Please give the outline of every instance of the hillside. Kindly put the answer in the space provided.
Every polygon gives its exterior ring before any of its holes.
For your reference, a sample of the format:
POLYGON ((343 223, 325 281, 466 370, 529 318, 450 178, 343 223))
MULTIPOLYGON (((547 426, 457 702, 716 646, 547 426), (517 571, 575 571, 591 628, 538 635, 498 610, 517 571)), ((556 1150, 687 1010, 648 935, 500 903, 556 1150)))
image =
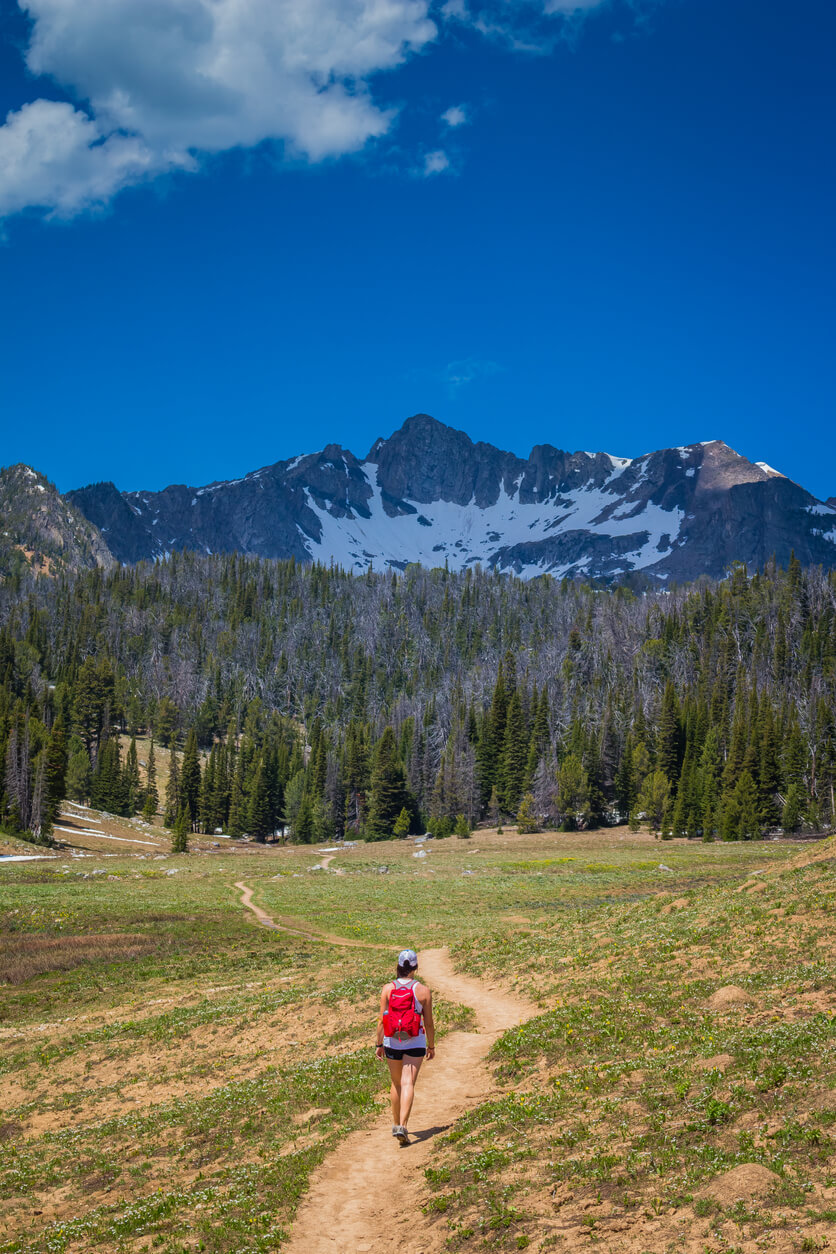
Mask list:
POLYGON ((54 485, 30 467, 20 464, 0 469, 0 577, 29 569, 42 574, 56 574, 79 569, 108 568, 114 564, 114 559, 99 531, 70 500, 61 497, 54 485))
POLYGON ((441 833, 488 820, 518 820, 537 826, 584 827, 642 817, 659 832, 748 840, 776 830, 822 832, 833 825, 836 762, 836 574, 791 567, 750 576, 740 567, 727 582, 646 594, 469 571, 422 570, 355 576, 292 562, 177 554, 168 561, 0 589, 0 753, 6 766, 4 822, 27 829, 42 817, 44 793, 59 801, 64 779, 71 798, 118 814, 145 810, 149 783, 129 740, 153 734, 156 744, 175 749, 182 780, 168 797, 158 770, 152 812, 161 803, 171 825, 185 804, 193 828, 266 838, 287 820, 302 841, 342 836, 391 837, 396 827, 441 833))

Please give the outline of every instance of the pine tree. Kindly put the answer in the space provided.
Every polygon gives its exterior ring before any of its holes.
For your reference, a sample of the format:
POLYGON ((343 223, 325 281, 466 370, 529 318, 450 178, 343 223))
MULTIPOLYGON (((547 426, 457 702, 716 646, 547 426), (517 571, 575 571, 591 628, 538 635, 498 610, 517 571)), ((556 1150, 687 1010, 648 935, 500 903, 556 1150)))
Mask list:
POLYGON ((249 802, 248 829, 257 842, 264 843, 266 839, 272 832, 269 791, 264 759, 259 762, 249 802))
POLYGON ((530 792, 526 792, 523 796, 516 816, 517 830, 520 834, 537 832, 541 829, 535 811, 534 795, 530 792))
POLYGON ((180 809, 173 826, 172 845, 172 852, 179 854, 187 853, 189 849, 189 834, 191 830, 191 820, 188 808, 184 804, 180 809))
POLYGON ((720 833, 723 840, 746 840, 755 839, 761 835, 761 826, 757 788, 750 772, 743 770, 734 788, 726 790, 722 802, 720 824, 720 833))
POLYGON ((149 743, 148 757, 146 768, 146 781, 142 813, 145 820, 150 823, 154 821, 159 805, 159 795, 156 781, 157 777, 153 736, 149 743))
POLYGON ((488 817, 489 821, 492 826, 497 826, 499 822, 500 808, 496 786, 494 785, 491 791, 488 806, 488 817))
POLYGON ((80 738, 75 736, 70 740, 65 785, 67 798, 77 802, 85 803, 89 800, 92 770, 89 756, 80 738))
POLYGON ((310 796, 306 793, 303 797, 292 831, 295 843, 311 844, 315 837, 314 819, 311 800, 310 796))
POLYGON ((719 730, 713 726, 707 734, 700 758, 700 765, 698 775, 698 800, 702 833, 705 841, 713 840, 718 831, 721 764, 719 730))
POLYGON ((758 770, 757 779, 760 817, 762 825, 767 828, 778 822, 779 817, 778 796, 779 787, 778 768, 778 747, 774 713, 771 705, 765 700, 761 703, 758 751, 758 770))
POLYGON ((188 734, 184 751, 180 776, 180 804, 186 807, 188 811, 193 831, 197 824, 199 813, 200 790, 201 772, 199 760, 196 730, 193 726, 188 734))
POLYGON ((124 789, 126 796, 126 811, 129 816, 135 815, 139 807, 140 789, 140 777, 136 741, 132 736, 127 753, 124 771, 124 789))
POLYGON ((35 768, 29 826, 35 842, 41 844, 51 844, 52 821, 50 815, 46 769, 45 753, 41 752, 37 759, 35 768))
POLYGON ((393 834, 397 837, 404 837, 409 833, 411 822, 409 813, 405 807, 403 807, 393 827, 393 834))
POLYGON ((795 780, 790 783, 787 792, 782 814, 782 827, 785 832, 795 832, 800 828, 803 816, 803 805, 804 799, 802 786, 795 780))
POLYGON ((58 816, 60 808, 66 792, 66 779, 68 764, 67 745, 63 719, 60 714, 53 726, 45 752, 45 778, 47 801, 47 812, 46 817, 51 828, 58 816))
POLYGON ((656 752, 656 767, 665 774, 672 786, 678 781, 680 771, 681 753, 681 733, 679 704, 675 688, 672 680, 668 680, 665 686, 660 713, 656 752))
POLYGON ((182 807, 180 781, 180 772, 176 749, 172 748, 170 753, 169 774, 166 792, 166 802, 163 821, 166 828, 173 829, 182 807))
POLYGON ((163 696, 157 705, 154 727, 154 735, 164 747, 170 748, 173 752, 177 738, 177 732, 179 724, 179 711, 170 698, 163 696))
POLYGON ((521 703, 519 695, 516 690, 508 703, 503 743, 501 774, 501 797, 503 808, 508 813, 516 813, 525 780, 527 750, 525 728, 521 703))
POLYGON ((121 815, 126 814, 128 806, 128 783, 122 767, 119 741, 114 737, 108 737, 102 744, 91 781, 90 792, 91 804, 96 808, 114 814, 121 815))
POLYGON ((671 787, 667 774, 662 769, 656 769, 648 775, 637 800, 637 809, 644 814, 652 830, 656 833, 661 833, 666 826, 666 822, 670 807, 671 787))
POLYGON ((241 837, 245 831, 245 799, 243 783, 244 764, 242 756, 239 754, 231 785, 228 824, 228 834, 232 837, 241 837))
POLYGON ((620 816, 627 816, 633 810, 637 794, 632 758, 633 754, 632 737, 629 733, 626 738, 622 755, 615 777, 614 784, 615 797, 620 816))
POLYGON ((570 753, 558 767, 556 775, 556 816, 563 830, 572 831, 584 826, 590 812, 589 797, 589 779, 587 771, 578 757, 570 753))
POLYGON ((401 809, 407 804, 407 797, 404 772, 398 755, 393 729, 387 725, 376 747, 372 769, 366 833, 373 839, 381 839, 391 835, 401 809))

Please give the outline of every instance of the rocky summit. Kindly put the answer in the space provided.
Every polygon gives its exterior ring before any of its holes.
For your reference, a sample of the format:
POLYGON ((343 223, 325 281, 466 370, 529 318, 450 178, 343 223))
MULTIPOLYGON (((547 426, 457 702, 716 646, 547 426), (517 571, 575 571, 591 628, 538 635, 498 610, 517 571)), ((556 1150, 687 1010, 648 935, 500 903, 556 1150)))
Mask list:
POLYGON ((254 471, 242 478, 196 487, 175 485, 156 492, 121 492, 111 483, 100 483, 68 493, 68 498, 101 533, 112 555, 123 563, 159 558, 172 551, 231 552, 336 564, 348 570, 402 568, 413 562, 459 570, 476 563, 529 578, 542 574, 618 580, 637 572, 654 581, 724 575, 736 560, 758 568, 773 558, 785 566, 793 550, 804 565, 836 566, 836 511, 833 500, 825 504, 766 464, 750 462, 719 440, 654 451, 633 459, 597 452, 566 452, 547 444, 535 446, 527 459, 470 438, 426 415, 415 415, 387 439, 378 439, 362 461, 337 443, 254 471))

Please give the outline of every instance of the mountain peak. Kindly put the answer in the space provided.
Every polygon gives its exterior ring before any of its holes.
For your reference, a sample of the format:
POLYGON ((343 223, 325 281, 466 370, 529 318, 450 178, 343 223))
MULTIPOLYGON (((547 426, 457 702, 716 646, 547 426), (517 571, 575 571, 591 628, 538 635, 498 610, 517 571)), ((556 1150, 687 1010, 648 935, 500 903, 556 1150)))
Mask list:
POLYGON ((402 568, 412 562, 460 570, 477 563, 528 578, 544 574, 613 580, 640 573, 642 578, 686 580, 704 574, 721 578, 735 559, 760 567, 774 555, 783 564, 794 549, 803 563, 836 567, 836 522, 830 509, 766 465, 752 463, 718 439, 658 450, 633 459, 592 452, 566 452, 550 443, 536 444, 527 458, 479 441, 425 413, 416 413, 388 437, 376 440, 363 463, 338 442, 238 478, 194 489, 176 485, 159 492, 118 493, 112 484, 94 485, 69 496, 100 529, 120 562, 160 557, 183 547, 205 552, 238 551, 265 557, 332 562, 348 570, 402 568))

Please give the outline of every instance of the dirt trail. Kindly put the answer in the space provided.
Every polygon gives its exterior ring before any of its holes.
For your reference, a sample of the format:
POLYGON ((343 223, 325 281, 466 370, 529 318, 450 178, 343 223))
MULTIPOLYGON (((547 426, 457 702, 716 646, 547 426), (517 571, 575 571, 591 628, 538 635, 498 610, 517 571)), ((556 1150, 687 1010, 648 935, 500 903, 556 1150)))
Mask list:
MULTIPOLYGON (((391 1116, 388 1105, 371 1127, 351 1134, 314 1174, 282 1254, 387 1254, 430 1254, 441 1247, 421 1214, 423 1171, 431 1151, 433 1138, 447 1130, 468 1109, 489 1097, 494 1088, 484 1060, 498 1035, 541 1012, 536 1006, 505 991, 496 982, 478 981, 455 973, 447 949, 427 949, 419 954, 420 979, 446 999, 474 1009, 478 1033, 453 1032, 439 1040, 436 1059, 423 1065, 410 1124, 413 1141, 408 1147, 400 1147, 391 1136, 391 1116)), ((348 947, 392 949, 278 922, 252 902, 252 889, 240 881, 241 903, 264 927, 348 947)), ((381 1083, 386 1085, 385 1063, 381 1063, 381 1083)))
POLYGON ((445 1238, 434 1235, 419 1211, 423 1195, 423 1170, 431 1152, 433 1139, 475 1104, 486 1099, 494 1089, 484 1060, 497 1035, 539 1013, 536 1007, 510 995, 494 984, 472 980, 455 973, 446 949, 422 950, 418 969, 423 980, 446 999, 471 1006, 476 1015, 479 1033, 453 1032, 440 1040, 435 1060, 423 1064, 409 1130, 415 1139, 409 1147, 400 1148, 391 1136, 391 1116, 387 1106, 373 1126, 350 1135, 314 1175, 309 1191, 302 1203, 283 1254, 353 1254, 367 1251, 373 1254, 431 1254, 445 1238))
POLYGON ((242 882, 236 882, 235 887, 241 891, 241 905, 246 909, 251 911, 260 924, 269 929, 301 937, 310 940, 317 940, 338 946, 379 950, 391 950, 391 946, 351 939, 311 928, 304 928, 299 925, 299 921, 282 917, 277 921, 252 901, 253 889, 242 882))

